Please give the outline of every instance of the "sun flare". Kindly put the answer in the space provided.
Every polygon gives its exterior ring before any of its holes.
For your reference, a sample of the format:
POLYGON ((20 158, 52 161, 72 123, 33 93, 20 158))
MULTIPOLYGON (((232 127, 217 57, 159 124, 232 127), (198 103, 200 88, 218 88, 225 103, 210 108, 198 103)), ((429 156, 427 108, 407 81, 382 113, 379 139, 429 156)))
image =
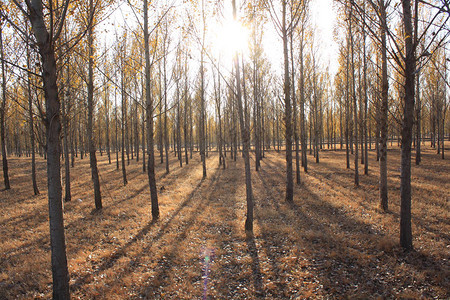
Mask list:
POLYGON ((239 22, 234 20, 227 20, 223 22, 218 24, 213 31, 213 51, 218 55, 227 59, 231 59, 236 52, 246 54, 248 50, 249 30, 239 22))

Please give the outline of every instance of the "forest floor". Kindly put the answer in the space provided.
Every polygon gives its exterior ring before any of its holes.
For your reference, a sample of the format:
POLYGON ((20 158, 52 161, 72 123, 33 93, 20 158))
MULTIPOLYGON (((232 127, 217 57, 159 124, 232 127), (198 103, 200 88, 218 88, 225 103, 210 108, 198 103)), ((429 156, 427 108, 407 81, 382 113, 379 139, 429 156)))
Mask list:
MULTIPOLYGON (((369 175, 360 175, 360 188, 353 185, 354 168, 346 169, 345 151, 321 151, 319 165, 308 155, 309 173, 301 173, 302 185, 295 185, 294 205, 289 205, 284 201, 285 175, 284 152, 267 151, 259 172, 255 172, 252 159, 252 181, 255 204, 254 234, 250 236, 244 232, 245 204, 245 183, 242 157, 234 162, 227 156, 227 169, 218 168, 218 155, 212 152, 207 160, 207 178, 201 181, 202 169, 197 152, 187 166, 180 167, 172 153, 168 175, 157 157, 157 182, 161 216, 158 222, 151 222, 150 198, 147 175, 142 172, 142 165, 134 160, 127 167, 128 185, 123 187, 121 170, 116 169, 115 161, 109 165, 105 154, 98 156, 104 209, 95 212, 88 158, 77 160, 71 171, 73 201, 64 203, 64 211, 71 294, 74 299, 200 299, 207 293, 207 299, 246 299, 361 298, 450 299, 450 220, 449 215, 450 185, 450 159, 443 160, 431 149, 424 147, 422 165, 412 167, 412 214, 414 251, 405 254, 399 246, 400 152, 397 148, 388 151, 389 212, 384 213, 379 209, 378 192, 378 166, 372 149, 369 155, 369 175)), ((45 161, 39 157, 37 162, 38 182, 41 194, 34 197, 29 172, 31 159, 10 157, 9 161, 12 190, 0 191, 0 299, 14 299, 51 298, 51 277, 45 161)))

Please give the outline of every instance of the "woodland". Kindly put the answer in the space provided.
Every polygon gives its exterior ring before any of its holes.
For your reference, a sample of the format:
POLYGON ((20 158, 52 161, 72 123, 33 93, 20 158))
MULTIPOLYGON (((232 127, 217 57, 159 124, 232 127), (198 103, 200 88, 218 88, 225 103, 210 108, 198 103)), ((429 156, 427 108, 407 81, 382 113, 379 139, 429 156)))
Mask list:
POLYGON ((0 56, 1 64, 0 133, 2 165, 0 193, 0 299, 450 299, 450 220, 449 216, 450 164, 447 153, 450 138, 449 103, 450 3, 446 0, 235 0, 225 1, 45 0, 0 0, 0 56), (329 36, 320 27, 333 19, 329 36))

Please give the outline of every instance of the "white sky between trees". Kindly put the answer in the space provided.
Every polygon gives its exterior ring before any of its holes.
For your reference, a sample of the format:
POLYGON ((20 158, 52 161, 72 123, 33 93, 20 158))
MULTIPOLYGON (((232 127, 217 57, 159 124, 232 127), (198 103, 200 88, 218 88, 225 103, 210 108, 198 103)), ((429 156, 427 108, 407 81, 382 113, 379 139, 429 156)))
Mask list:
MULTIPOLYGON (((333 33, 337 22, 336 9, 333 4, 333 0, 310 0, 309 22, 315 30, 314 44, 317 51, 316 61, 323 71, 327 66, 332 80, 338 68, 338 45, 333 33)), ((231 0, 222 1, 224 20, 218 22, 219 17, 215 16, 207 20, 208 32, 206 36, 207 42, 211 43, 211 51, 214 56, 220 51, 224 74, 231 70, 232 60, 232 53, 238 46, 231 46, 240 42, 245 43, 245 35, 249 39, 250 29, 243 29, 232 22, 231 0)), ((140 22, 143 22, 143 14, 139 11, 133 12, 126 0, 117 5, 113 5, 109 12, 104 12, 108 17, 96 27, 97 43, 102 49, 106 42, 108 48, 112 51, 111 45, 116 42, 116 34, 120 36, 126 27, 129 34, 138 27, 137 16, 140 22)), ((264 27, 263 46, 265 54, 269 60, 275 73, 281 77, 283 70, 283 62, 282 41, 269 18, 264 27)), ((149 25, 150 31, 158 16, 163 10, 160 5, 171 5, 181 19, 179 23, 183 22, 183 16, 190 3, 178 0, 157 1, 152 2, 158 8, 155 14, 155 6, 150 7, 149 14, 149 25)), ((172 24, 172 40, 170 48, 174 48, 178 42, 180 34, 179 25, 172 24)), ((200 49, 198 42, 193 40, 190 42, 192 49, 190 53, 194 61, 199 61, 200 49)), ((168 64, 169 73, 173 63, 173 59, 169 53, 168 64)), ((195 63, 191 60, 191 72, 196 72, 195 63)), ((244 60, 248 60, 248 47, 244 52, 244 60)), ((197 29, 201 31, 201 24, 197 24, 197 29)), ((201 0, 197 3, 201 7, 201 0)), ((210 62, 206 57, 205 62, 210 62)), ((244 12, 238 12, 238 16, 244 12)), ((195 76, 195 73, 190 75, 195 76)))

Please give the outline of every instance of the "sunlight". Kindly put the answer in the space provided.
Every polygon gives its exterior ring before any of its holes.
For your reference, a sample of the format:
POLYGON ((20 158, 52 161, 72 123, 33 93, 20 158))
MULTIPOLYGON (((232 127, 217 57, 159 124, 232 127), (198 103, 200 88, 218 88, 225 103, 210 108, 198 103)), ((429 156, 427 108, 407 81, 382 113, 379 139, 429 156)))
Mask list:
POLYGON ((239 22, 234 20, 225 20, 222 24, 218 23, 216 27, 212 29, 213 38, 212 41, 212 45, 213 51, 216 56, 220 55, 222 57, 227 60, 232 58, 236 51, 245 55, 248 53, 248 48, 249 30, 239 22))

